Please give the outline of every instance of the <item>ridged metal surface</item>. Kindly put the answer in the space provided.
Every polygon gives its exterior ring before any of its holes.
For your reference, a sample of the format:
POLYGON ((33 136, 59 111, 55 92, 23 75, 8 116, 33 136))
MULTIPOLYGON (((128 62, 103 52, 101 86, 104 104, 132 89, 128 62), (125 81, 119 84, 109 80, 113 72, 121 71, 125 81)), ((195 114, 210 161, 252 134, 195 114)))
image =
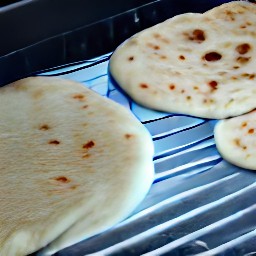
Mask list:
POLYGON ((130 217, 109 230, 92 238, 85 240, 78 244, 65 249, 55 254, 60 256, 73 255, 153 255, 172 255, 176 256, 187 255, 223 255, 227 256, 234 255, 256 255, 256 173, 235 167, 222 160, 216 149, 213 134, 213 129, 216 121, 153 111, 142 107, 136 104, 115 88, 114 84, 110 82, 107 71, 110 53, 99 58, 85 62, 79 65, 75 65, 41 74, 48 76, 55 75, 81 82, 98 93, 123 105, 132 111, 151 133, 155 148, 154 162, 155 166, 155 180, 147 196, 130 217))

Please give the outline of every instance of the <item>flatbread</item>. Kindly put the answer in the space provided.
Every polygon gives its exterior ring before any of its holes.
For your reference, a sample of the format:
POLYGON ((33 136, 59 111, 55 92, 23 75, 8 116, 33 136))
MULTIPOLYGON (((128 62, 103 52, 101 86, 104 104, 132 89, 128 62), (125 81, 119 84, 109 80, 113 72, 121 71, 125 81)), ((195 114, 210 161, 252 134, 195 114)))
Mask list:
POLYGON ((140 32, 129 39, 116 49, 111 58, 109 68, 111 76, 128 95, 138 103, 146 107, 162 111, 191 115, 204 118, 219 119, 240 115, 256 108, 256 57, 256 5, 248 2, 236 1, 222 5, 203 14, 195 13, 182 14, 169 19, 164 22, 140 32))
POLYGON ((224 159, 233 164, 240 167, 253 170, 256 170, 256 150, 255 152, 256 144, 256 110, 244 115, 225 120, 219 121, 215 127, 214 131, 214 135, 217 147, 218 150, 224 159))
POLYGON ((59 249, 95 234, 112 226, 129 215, 144 197, 152 184, 154 171, 152 159, 153 153, 153 146, 150 135, 141 123, 125 108, 105 98, 76 82, 55 78, 34 77, 21 80, 0 88, 0 176, 0 255, 8 256, 25 255, 33 252, 43 247, 67 231, 66 237, 59 245, 59 249), (77 222, 83 223, 77 236, 71 237, 68 232, 75 226, 77 222))

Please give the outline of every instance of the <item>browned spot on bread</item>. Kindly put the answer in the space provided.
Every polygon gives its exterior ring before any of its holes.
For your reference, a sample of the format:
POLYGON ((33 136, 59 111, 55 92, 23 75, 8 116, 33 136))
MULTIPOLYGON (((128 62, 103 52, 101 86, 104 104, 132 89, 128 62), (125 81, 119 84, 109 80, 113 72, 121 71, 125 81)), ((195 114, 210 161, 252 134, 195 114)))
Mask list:
POLYGON ((84 159, 91 157, 90 156, 92 155, 88 153, 85 154, 81 157, 84 159))
POLYGON ((235 19, 234 13, 232 11, 228 10, 225 11, 227 12, 225 12, 227 16, 227 20, 229 20, 234 21, 235 19))
POLYGON ((252 128, 248 130, 248 134, 253 134, 254 133, 254 129, 252 128))
POLYGON ((60 141, 56 140, 51 140, 50 139, 49 144, 56 145, 60 144, 60 141))
POLYGON ((128 59, 129 61, 133 61, 134 60, 134 56, 130 56, 128 59))
POLYGON ((186 98, 187 100, 191 100, 192 97, 191 96, 187 96, 186 98))
POLYGON ((204 31, 200 29, 196 29, 191 32, 187 32, 183 33, 186 38, 187 36, 188 40, 197 42, 198 43, 203 43, 201 42, 205 41, 206 37, 204 31))
POLYGON ((198 86, 194 86, 193 88, 194 90, 198 90, 200 88, 198 86))
POLYGON ((241 143, 240 139, 234 139, 234 142, 236 146, 241 147, 241 143))
POLYGON ((181 55, 179 57, 180 60, 185 60, 185 56, 181 55))
POLYGON ((241 144, 241 140, 237 138, 235 139, 234 140, 234 144, 238 147, 239 147, 244 150, 248 149, 247 148, 247 146, 241 144))
POLYGON ((157 45, 151 43, 147 43, 147 45, 150 49, 151 48, 155 50, 159 50, 161 48, 159 47, 161 46, 157 45))
POLYGON ((160 55, 159 58, 163 60, 167 59, 167 56, 165 55, 160 55))
POLYGON ((81 94, 75 94, 74 96, 73 94, 73 99, 78 99, 76 100, 83 101, 85 99, 85 95, 81 94))
POLYGON ((252 80, 255 78, 255 74, 250 74, 249 79, 252 80))
POLYGON ((241 56, 237 58, 236 61, 241 64, 246 64, 244 63, 250 62, 248 61, 252 58, 250 57, 241 57, 241 56))
POLYGON ((245 44, 241 44, 236 47, 236 51, 240 54, 243 54, 241 55, 245 54, 250 51, 251 47, 248 43, 243 43, 245 44))
POLYGON ((193 36, 194 40, 195 40, 199 42, 203 42, 205 39, 205 35, 203 30, 199 29, 195 29, 192 34, 193 34, 194 38, 193 36))
POLYGON ((91 140, 91 141, 86 142, 88 143, 83 144, 83 148, 86 149, 87 149, 91 148, 95 146, 95 142, 91 140))
POLYGON ((176 87, 175 84, 170 84, 169 87, 170 90, 175 90, 176 87))
POLYGON ((37 100, 41 98, 43 95, 43 91, 41 90, 37 90, 35 91, 34 91, 32 95, 33 99, 37 100))
POLYGON ((84 105, 80 108, 85 109, 89 108, 88 107, 88 105, 84 105))
POLYGON ((242 29, 244 29, 248 26, 244 25, 241 25, 240 28, 242 29))
POLYGON ((49 130, 50 129, 49 125, 45 124, 42 125, 38 128, 41 130, 49 130))
POLYGON ((220 60, 222 57, 222 55, 217 52, 210 52, 206 54, 203 56, 203 60, 204 59, 207 61, 212 62, 220 60))
POLYGON ((247 126, 247 122, 243 122, 241 125, 242 129, 243 128, 247 126))
POLYGON ((132 138, 134 135, 130 134, 125 134, 125 138, 128 139, 132 138))
POLYGON ((154 33, 153 36, 153 37, 157 39, 161 37, 162 36, 158 33, 154 33))
POLYGON ((63 183, 69 183, 70 181, 70 179, 65 176, 61 176, 54 178, 56 181, 63 183))
POLYGON ((146 89, 150 87, 146 84, 144 83, 141 83, 140 86, 142 89, 146 89))
POLYGON ((212 90, 216 90, 218 85, 218 82, 214 80, 213 80, 209 82, 208 83, 208 84, 211 88, 212 90))
POLYGON ((185 93, 185 90, 183 89, 182 88, 181 93, 185 93))
POLYGON ((161 35, 162 34, 156 33, 154 33, 153 36, 155 39, 162 41, 162 42, 167 44, 170 43, 170 40, 169 40, 161 35))
POLYGON ((233 69, 239 69, 241 67, 237 66, 233 66, 233 69))

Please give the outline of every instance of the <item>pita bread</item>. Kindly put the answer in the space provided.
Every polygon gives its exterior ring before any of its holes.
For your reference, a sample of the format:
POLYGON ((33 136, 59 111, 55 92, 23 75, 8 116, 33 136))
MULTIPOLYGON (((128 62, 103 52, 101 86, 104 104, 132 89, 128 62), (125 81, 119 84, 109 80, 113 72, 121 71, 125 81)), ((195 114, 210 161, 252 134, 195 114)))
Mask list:
POLYGON ((233 164, 240 167, 253 170, 256 170, 256 153, 255 149, 256 145, 256 110, 238 117, 234 117, 230 119, 219 121, 215 127, 214 132, 215 139, 218 150, 224 159, 233 164))
POLYGON ((256 5, 248 2, 240 1, 235 1, 215 8, 203 14, 193 13, 181 14, 143 31, 133 36, 116 49, 111 58, 109 67, 110 73, 119 86, 132 98, 138 103, 152 109, 168 112, 180 113, 204 118, 219 119, 240 115, 249 111, 256 107, 255 97, 256 93, 256 5))
POLYGON ((0 158, 1 164, 0 171, 1 175, 0 184, 0 255, 8 256, 25 255, 33 252, 43 247, 61 235, 65 236, 55 249, 59 249, 86 238, 106 229, 125 218, 134 209, 147 193, 153 180, 153 145, 149 134, 142 124, 125 108, 95 93, 89 89, 75 82, 54 78, 33 77, 21 80, 0 88, 0 158), (73 237, 68 234, 72 234, 77 222, 81 222, 80 233, 73 237))

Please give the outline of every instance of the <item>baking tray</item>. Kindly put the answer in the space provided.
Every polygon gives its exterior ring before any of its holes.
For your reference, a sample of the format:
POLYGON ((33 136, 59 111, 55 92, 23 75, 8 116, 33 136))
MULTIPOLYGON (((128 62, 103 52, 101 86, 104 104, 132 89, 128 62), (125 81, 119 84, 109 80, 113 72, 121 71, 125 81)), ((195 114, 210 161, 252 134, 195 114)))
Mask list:
POLYGON ((168 255, 172 256, 193 255, 207 255, 240 256, 256 254, 256 173, 236 167, 223 160, 217 151, 213 136, 213 129, 216 121, 203 119, 180 115, 149 110, 138 105, 119 91, 108 75, 108 64, 112 51, 128 37, 141 30, 180 13, 189 12, 202 12, 227 1, 175 1, 159 0, 125 12, 113 17, 50 38, 14 52, 0 58, 1 76, 1 85, 19 78, 31 75, 58 76, 81 82, 103 96, 111 99, 128 108, 145 126, 151 133, 155 148, 154 162, 155 166, 155 179, 149 192, 144 200, 127 219, 105 232, 56 253, 57 256, 79 255, 153 255, 168 255), (26 65, 17 71, 13 63, 26 65), (54 55, 48 59, 42 56, 54 55))

